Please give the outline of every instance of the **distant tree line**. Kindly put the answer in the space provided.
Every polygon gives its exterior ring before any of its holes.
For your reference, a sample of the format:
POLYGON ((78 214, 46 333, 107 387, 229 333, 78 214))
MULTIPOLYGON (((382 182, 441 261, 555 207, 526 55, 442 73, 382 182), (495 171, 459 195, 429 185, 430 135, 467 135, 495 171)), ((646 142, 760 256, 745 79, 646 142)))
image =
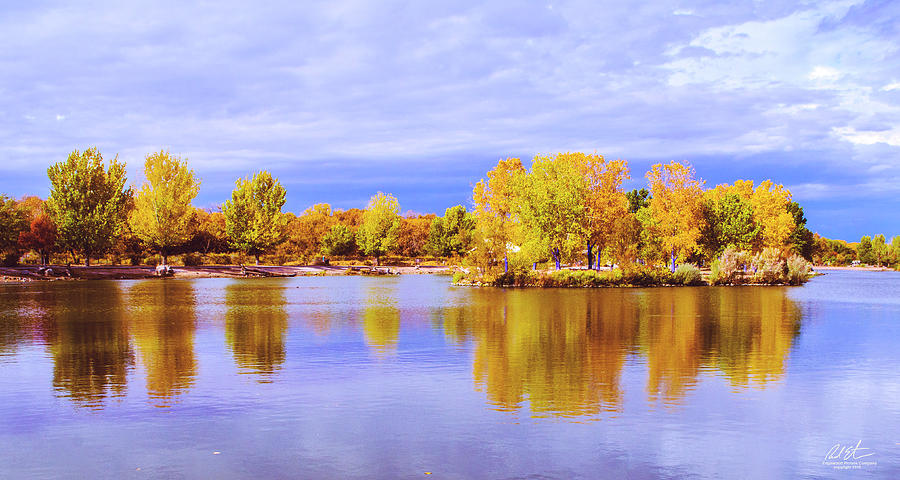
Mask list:
POLYGON ((384 257, 453 257, 484 270, 548 263, 558 269, 564 262, 594 268, 602 264, 667 264, 674 270, 678 263, 710 263, 728 250, 784 257, 794 254, 819 263, 846 264, 856 260, 868 264, 894 265, 900 262, 900 236, 887 243, 884 236, 865 237, 857 244, 823 238, 807 229, 803 211, 786 188, 767 180, 758 184, 744 179, 707 189, 689 165, 676 162, 656 165, 646 174, 647 188, 625 191, 623 186, 629 175, 627 162, 594 154, 568 153, 535 157, 529 170, 516 158, 503 159, 473 188, 473 212, 460 205, 447 208, 443 215, 402 213, 396 197, 378 191, 364 209, 337 210, 326 204, 315 204, 298 215, 283 211, 287 190, 267 170, 237 180, 231 196, 219 209, 205 210, 192 206, 202 184, 186 160, 162 150, 145 156, 143 184, 134 187, 127 184, 125 165, 116 158, 106 162, 97 148, 73 152, 47 170, 51 195, 45 200, 30 195, 17 201, 0 194, 0 249, 4 264, 15 264, 28 252, 44 265, 54 259, 89 265, 92 259, 106 258, 113 263, 168 263, 171 255, 180 255, 183 263, 231 263, 231 253, 275 263, 314 262, 321 257, 371 257, 376 264, 384 257))
POLYGON ((370 256, 377 262, 386 255, 409 257, 433 256, 438 257, 461 256, 470 247, 475 218, 462 206, 449 207, 444 217, 409 213, 401 216, 399 202, 391 194, 377 193, 365 209, 334 210, 328 204, 317 204, 298 215, 282 211, 286 198, 286 189, 268 171, 262 171, 237 180, 231 196, 220 209, 206 210, 192 206, 202 184, 186 161, 164 150, 147 155, 144 164, 145 182, 138 187, 127 186, 125 164, 114 158, 106 162, 97 148, 90 148, 84 151, 74 151, 64 160, 47 169, 51 192, 46 201, 32 195, 17 201, 0 194, 0 244, 4 264, 17 264, 24 253, 33 252, 41 264, 49 263, 53 255, 65 257, 65 261, 90 265, 91 259, 107 257, 114 263, 168 262, 171 255, 182 255, 182 262, 197 263, 203 261, 202 255, 218 263, 230 262, 227 254, 238 253, 254 258, 258 264, 263 255, 270 255, 277 263, 314 261, 318 256, 370 256))

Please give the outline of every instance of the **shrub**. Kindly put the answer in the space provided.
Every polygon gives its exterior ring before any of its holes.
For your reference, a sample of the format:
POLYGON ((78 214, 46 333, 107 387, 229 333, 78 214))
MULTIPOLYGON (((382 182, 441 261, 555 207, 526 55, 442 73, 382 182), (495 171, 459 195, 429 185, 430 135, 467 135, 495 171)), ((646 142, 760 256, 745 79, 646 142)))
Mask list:
POLYGON ((154 266, 158 265, 162 263, 162 258, 159 254, 155 254, 147 257, 143 260, 144 265, 150 266, 154 266))
POLYGON ((786 283, 787 272, 785 262, 777 248, 766 248, 753 257, 752 267, 754 272, 753 277, 753 282, 764 284, 773 284, 786 283))
POLYGON ((687 262, 686 264, 682 264, 677 267, 673 275, 674 281, 675 284, 686 285, 698 285, 702 284, 700 269, 696 266, 687 262))
POLYGON ((644 286, 669 285, 674 283, 674 278, 672 272, 666 268, 654 267, 638 264, 623 267, 621 271, 621 278, 617 283, 621 285, 644 286))
POLYGON ((453 275, 452 279, 452 283, 454 284, 458 284, 465 278, 465 274, 462 272, 455 272, 453 275))
POLYGON ((2 260, 0 260, 0 265, 7 267, 13 267, 18 265, 19 260, 20 256, 17 253, 13 252, 11 253, 7 253, 2 256, 2 260))
POLYGON ((795 254, 787 259, 787 280, 790 285, 801 285, 807 281, 808 281, 811 276, 812 272, 811 264, 801 256, 795 254))
POLYGON ((209 257, 211 263, 215 265, 232 265, 232 260, 230 254, 210 254, 209 257))
POLYGON ((194 267, 202 265, 202 259, 200 255, 192 253, 188 253, 183 255, 181 259, 184 266, 190 267, 194 267))
POLYGON ((745 282, 746 271, 750 266, 751 262, 751 258, 749 253, 729 247, 723 253, 720 258, 715 261, 716 265, 716 272, 710 276, 712 283, 718 285, 724 285, 728 284, 735 285, 741 284, 745 282))

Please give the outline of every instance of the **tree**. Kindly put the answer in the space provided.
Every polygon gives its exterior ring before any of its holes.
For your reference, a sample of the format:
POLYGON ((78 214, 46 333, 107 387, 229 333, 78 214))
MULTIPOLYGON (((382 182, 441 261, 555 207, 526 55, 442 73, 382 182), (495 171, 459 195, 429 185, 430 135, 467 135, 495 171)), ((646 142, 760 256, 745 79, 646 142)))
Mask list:
POLYGON ((294 252, 300 256, 314 256, 320 252, 322 238, 330 232, 332 226, 338 223, 330 204, 314 204, 308 208, 298 217, 293 218, 288 223, 288 240, 294 252))
POLYGON ((181 245, 190 240, 195 223, 195 212, 191 203, 199 192, 200 182, 185 161, 164 151, 148 154, 145 160, 144 172, 146 179, 135 198, 135 206, 130 218, 131 230, 146 245, 159 252, 163 259, 163 264, 168 264, 168 256, 173 248, 181 245))
POLYGON ((401 226, 397 244, 394 249, 398 254, 408 257, 417 257, 425 254, 429 239, 429 233, 432 222, 437 217, 433 214, 424 215, 408 214, 401 219, 401 226))
POLYGON ((694 170, 688 165, 673 161, 667 165, 655 164, 647 174, 652 198, 649 205, 650 213, 654 221, 654 230, 666 251, 671 251, 672 264, 670 268, 674 271, 677 258, 684 258, 692 254, 697 249, 701 231, 702 219, 701 197, 703 181, 694 180, 694 170))
MULTIPOLYGON (((753 208, 755 220, 760 227, 761 233, 758 244, 755 250, 760 251, 769 246, 784 251, 790 247, 790 237, 796 226, 794 220, 795 215, 788 209, 792 199, 790 192, 781 185, 774 184, 771 180, 765 180, 758 185, 750 198, 750 203, 753 208)), ((752 182, 748 183, 752 186, 752 182)))
POLYGON ((321 250, 324 255, 342 256, 351 255, 356 249, 356 245, 355 236, 351 230, 346 226, 341 224, 334 224, 326 235, 321 239, 321 250))
POLYGON ((645 188, 641 188, 640 190, 634 189, 626 193, 626 196, 628 200, 628 211, 633 214, 638 212, 642 208, 649 206, 650 196, 650 192, 645 188))
POLYGON ((588 182, 581 167, 569 154, 559 154, 553 157, 536 155, 530 172, 520 177, 518 184, 517 209, 531 251, 549 253, 555 261, 556 270, 560 268, 561 257, 565 255, 569 256, 582 245, 585 238, 584 217, 586 213, 588 182))
POLYGON ((257 266, 261 255, 281 240, 284 223, 281 210, 285 202, 286 190, 268 171, 261 171, 246 179, 239 178, 230 200, 226 201, 223 210, 226 227, 226 234, 232 247, 255 257, 257 266))
POLYGON ((16 201, 4 195, 0 195, 0 254, 5 254, 17 247, 19 237, 21 232, 25 229, 28 224, 24 212, 19 207, 16 201))
POLYGON ((362 222, 357 232, 357 244, 363 254, 375 257, 375 264, 379 265, 381 256, 392 250, 398 241, 401 222, 400 217, 400 206, 396 198, 389 194, 379 192, 371 198, 362 217, 362 222))
POLYGON ((437 217, 433 219, 430 225, 428 241, 428 249, 433 255, 440 256, 462 255, 468 250, 472 242, 472 238, 475 227, 475 218, 471 213, 467 212, 464 206, 459 205, 445 209, 444 217, 437 217))
POLYGON ((209 211, 202 209, 195 209, 194 214, 196 225, 193 236, 190 241, 189 247, 191 251, 207 254, 212 252, 221 253, 228 251, 228 240, 226 230, 226 221, 222 211, 209 211))
POLYGON ((483 179, 476 184, 473 191, 474 214, 476 219, 476 238, 480 238, 475 244, 476 250, 480 253, 479 257, 488 258, 489 262, 501 256, 504 258, 504 268, 508 271, 508 250, 519 235, 517 209, 517 187, 525 170, 519 158, 508 158, 499 161, 497 165, 487 173, 487 182, 483 179))
POLYGON ((879 234, 872 238, 872 254, 873 262, 880 266, 885 264, 887 260, 889 251, 884 234, 879 234))
POLYGON ((66 251, 83 253, 86 267, 90 265, 91 255, 105 253, 126 227, 128 213, 133 204, 133 191, 125 187, 126 179, 125 164, 114 157, 106 168, 102 156, 95 146, 81 152, 75 151, 70 154, 65 162, 56 163, 47 170, 51 185, 51 192, 46 204, 47 210, 57 229, 59 245, 66 251))
POLYGON ((866 264, 870 264, 874 263, 874 258, 872 246, 872 241, 870 236, 863 236, 861 239, 857 248, 857 259, 862 263, 866 264))
POLYGON ((41 259, 41 264, 46 265, 50 263, 50 255, 54 252, 57 240, 57 229, 51 218, 45 213, 41 212, 31 221, 28 229, 19 233, 18 243, 22 248, 33 250, 38 253, 41 259))
POLYGON ((813 234, 806 226, 807 220, 804 214, 803 209, 796 201, 792 201, 787 204, 787 210, 791 215, 793 219, 795 227, 789 237, 792 252, 802 256, 808 260, 812 260, 814 245, 814 238, 813 234))
POLYGON ((700 244, 707 258, 711 260, 716 258, 722 254, 724 250, 730 247, 739 251, 750 251, 760 233, 754 219, 752 206, 740 196, 731 192, 726 192, 719 197, 716 190, 709 190, 704 193, 703 210, 704 221, 701 233, 700 244))
MULTIPOLYGON (((575 153, 568 155, 580 166, 587 181, 586 208, 583 227, 587 236, 587 252, 588 268, 592 268, 593 264, 592 248, 597 247, 597 266, 599 269, 602 250, 619 245, 618 238, 625 235, 628 227, 629 201, 622 188, 624 181, 629 178, 627 163, 623 160, 606 161, 602 155, 575 153)), ((618 248, 620 260, 626 255, 618 248)))

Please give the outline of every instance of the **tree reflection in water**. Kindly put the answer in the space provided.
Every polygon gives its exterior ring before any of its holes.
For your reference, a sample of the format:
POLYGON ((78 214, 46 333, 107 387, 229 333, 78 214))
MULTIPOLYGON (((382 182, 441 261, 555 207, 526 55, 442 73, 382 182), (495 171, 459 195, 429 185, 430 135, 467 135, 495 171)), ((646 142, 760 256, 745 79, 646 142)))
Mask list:
POLYGON ((127 374, 134 364, 134 354, 130 344, 127 325, 123 313, 122 294, 118 283, 110 281, 74 283, 55 289, 51 298, 44 300, 53 302, 49 319, 52 324, 49 341, 54 363, 53 385, 58 395, 69 398, 78 405, 94 408, 101 408, 107 398, 124 395, 126 388, 127 374))
POLYGON ((194 349, 194 335, 196 328, 196 300, 193 283, 188 281, 166 279, 142 281, 132 284, 128 290, 129 324, 138 349, 140 362, 146 371, 147 394, 156 406, 168 406, 182 393, 187 391, 193 384, 197 373, 197 365, 194 349))
POLYGON ((258 382, 271 382, 273 375, 279 371, 285 361, 285 340, 287 329, 287 318, 285 290, 286 280, 282 279, 255 280, 251 285, 245 282, 235 282, 226 286, 226 297, 225 332, 227 344, 231 350, 237 365, 248 373, 259 374, 258 382))
POLYGON ((526 409, 533 415, 578 416, 621 412, 623 404, 622 372, 629 360, 637 367, 646 367, 646 390, 648 401, 679 406, 704 372, 725 377, 736 389, 752 385, 761 387, 783 376, 787 356, 800 327, 801 311, 782 288, 748 287, 744 288, 678 288, 574 290, 522 290, 470 289, 465 301, 443 310, 441 316, 445 335, 457 342, 474 342, 473 378, 476 386, 497 409, 507 411, 526 409))
POLYGON ((362 324, 366 344, 370 347, 378 358, 385 358, 396 354, 400 328, 400 312, 398 306, 396 283, 392 280, 369 282, 365 287, 365 293, 362 300, 362 324))

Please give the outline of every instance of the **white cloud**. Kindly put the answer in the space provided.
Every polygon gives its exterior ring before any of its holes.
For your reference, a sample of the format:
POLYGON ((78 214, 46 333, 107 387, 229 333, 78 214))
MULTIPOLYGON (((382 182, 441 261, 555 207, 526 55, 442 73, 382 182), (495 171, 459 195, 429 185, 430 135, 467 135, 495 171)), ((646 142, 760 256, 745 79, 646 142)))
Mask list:
POLYGON ((900 146, 900 127, 895 127, 889 130, 875 131, 859 131, 852 127, 836 127, 831 131, 841 138, 855 144, 868 145, 873 145, 878 143, 882 143, 893 146, 900 146))

